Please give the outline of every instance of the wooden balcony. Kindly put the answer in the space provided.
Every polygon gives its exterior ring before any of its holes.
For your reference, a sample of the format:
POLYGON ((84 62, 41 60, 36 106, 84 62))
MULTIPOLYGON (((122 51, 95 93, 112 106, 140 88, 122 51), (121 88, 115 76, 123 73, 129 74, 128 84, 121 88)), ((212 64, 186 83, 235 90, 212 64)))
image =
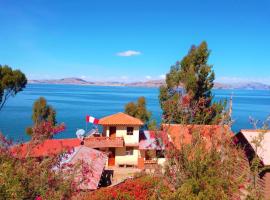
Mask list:
POLYGON ((124 145, 124 141, 122 137, 87 137, 89 138, 85 138, 84 143, 85 146, 92 148, 97 148, 114 147, 123 147, 124 145))

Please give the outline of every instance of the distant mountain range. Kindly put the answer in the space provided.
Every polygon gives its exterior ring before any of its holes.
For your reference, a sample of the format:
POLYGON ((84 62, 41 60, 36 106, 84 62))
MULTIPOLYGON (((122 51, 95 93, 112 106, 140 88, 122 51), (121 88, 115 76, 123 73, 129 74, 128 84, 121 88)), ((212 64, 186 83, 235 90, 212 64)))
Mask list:
MULTIPOLYGON (((81 85, 86 85, 107 86, 119 86, 140 87, 160 87, 160 86, 165 84, 165 80, 153 80, 137 82, 133 82, 129 83, 108 81, 108 82, 91 81, 87 81, 80 78, 73 78, 54 79, 48 80, 29 80, 28 83, 33 84, 60 84, 81 85)), ((215 83, 215 84, 214 88, 219 89, 237 89, 258 90, 268 90, 270 89, 270 85, 265 84, 256 82, 250 82, 248 83, 235 83, 231 84, 219 83, 215 83)))

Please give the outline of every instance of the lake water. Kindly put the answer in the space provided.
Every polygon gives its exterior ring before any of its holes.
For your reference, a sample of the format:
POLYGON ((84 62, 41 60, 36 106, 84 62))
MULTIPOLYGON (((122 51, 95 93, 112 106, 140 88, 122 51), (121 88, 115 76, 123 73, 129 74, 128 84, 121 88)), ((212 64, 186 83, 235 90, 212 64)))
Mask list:
MULTIPOLYGON (((60 138, 75 137, 76 128, 86 128, 85 116, 90 115, 99 118, 118 112, 123 111, 124 106, 127 102, 134 101, 140 96, 145 96, 147 101, 147 107, 153 113, 153 117, 159 121, 161 117, 161 111, 158 100, 159 88, 114 87, 92 86, 60 85, 49 85, 29 84, 25 90, 9 100, 5 107, 0 112, 0 131, 10 138, 17 140, 27 140, 28 138, 24 129, 32 124, 31 118, 33 102, 41 96, 45 97, 48 101, 57 111, 57 121, 66 123, 67 130, 56 136, 60 138)), ((225 99, 229 99, 231 94, 233 94, 233 116, 234 122, 233 129, 235 132, 241 129, 253 128, 249 121, 250 116, 256 119, 263 121, 267 118, 270 113, 270 90, 214 90, 215 100, 225 99)))

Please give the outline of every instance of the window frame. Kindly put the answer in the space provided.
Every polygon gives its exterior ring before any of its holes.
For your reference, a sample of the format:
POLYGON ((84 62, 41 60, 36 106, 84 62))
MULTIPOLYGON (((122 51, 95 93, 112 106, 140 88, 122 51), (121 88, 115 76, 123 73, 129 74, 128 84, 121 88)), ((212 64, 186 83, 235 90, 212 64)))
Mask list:
POLYGON ((126 132, 127 130, 127 135, 134 135, 134 127, 127 127, 126 132), (128 130, 131 129, 133 131, 128 130))
POLYGON ((134 148, 132 147, 126 147, 125 154, 125 155, 132 156, 134 155, 134 148))

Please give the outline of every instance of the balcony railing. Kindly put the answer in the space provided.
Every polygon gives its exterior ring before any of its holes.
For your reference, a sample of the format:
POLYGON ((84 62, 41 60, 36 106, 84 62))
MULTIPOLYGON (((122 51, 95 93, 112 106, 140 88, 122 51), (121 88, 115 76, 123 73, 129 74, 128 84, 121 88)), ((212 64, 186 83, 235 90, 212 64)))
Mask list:
POLYGON ((92 148, 97 148, 114 147, 123 147, 124 145, 124 141, 122 137, 87 137, 89 138, 85 138, 84 143, 85 146, 92 148))

